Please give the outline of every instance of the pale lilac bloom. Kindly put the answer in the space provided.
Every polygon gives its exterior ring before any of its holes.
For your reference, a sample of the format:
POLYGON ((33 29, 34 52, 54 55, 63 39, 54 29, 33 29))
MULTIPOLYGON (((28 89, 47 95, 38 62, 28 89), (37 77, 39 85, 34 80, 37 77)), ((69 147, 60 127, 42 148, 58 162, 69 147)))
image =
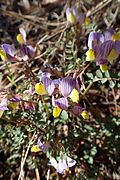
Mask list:
POLYGON ((19 52, 20 57, 21 57, 25 60, 28 58, 32 58, 34 55, 35 50, 34 49, 31 45, 20 45, 20 54, 19 52))
MULTIPOLYGON (((44 85, 45 88, 49 95, 53 95, 60 94, 65 98, 67 98, 70 94, 74 88, 79 92, 80 88, 78 82, 76 78, 69 77, 65 78, 61 78, 52 80, 50 77, 49 75, 49 77, 45 74, 43 74, 41 80, 44 85)), ((62 99, 60 100, 65 100, 66 103, 66 99, 62 99)))
POLYGON ((66 77, 68 78, 62 78, 59 85, 59 89, 61 93, 64 97, 68 97, 74 88, 79 92, 80 87, 79 86, 78 82, 76 78, 70 78, 66 77))
POLYGON ((99 65, 108 64, 108 57, 112 50, 115 50, 116 55, 116 59, 119 56, 120 52, 120 41, 117 40, 115 41, 112 40, 112 37, 114 33, 114 30, 110 28, 111 29, 106 30, 103 34, 100 32, 92 32, 89 34, 88 41, 88 46, 90 50, 91 48, 94 52, 96 60, 96 65, 101 66, 99 65))
POLYGON ((76 163, 76 161, 71 158, 67 156, 66 159, 64 159, 60 157, 59 156, 59 160, 58 163, 55 159, 55 158, 52 157, 52 159, 51 157, 48 165, 53 166, 56 170, 58 173, 62 174, 66 173, 64 172, 66 171, 70 168, 68 167, 73 167, 76 163))
POLYGON ((53 95, 52 97, 52 104, 54 107, 58 106, 59 108, 63 110, 67 110, 68 108, 68 102, 67 98, 62 97, 62 98, 55 99, 53 95))
POLYGON ((14 48, 10 45, 5 43, 1 45, 2 50, 7 54, 5 55, 8 55, 12 57, 14 57, 14 50, 15 52, 14 48))
POLYGON ((42 140, 42 136, 41 135, 38 139, 37 144, 42 151, 47 152, 50 147, 51 146, 47 143, 42 143, 41 138, 42 140))
POLYGON ((81 26, 85 21, 85 19, 86 17, 84 13, 79 13, 77 9, 74 7, 69 7, 71 8, 67 8, 66 11, 66 15, 67 21, 74 24, 75 23, 79 23, 81 26), (72 14, 75 21, 76 22, 70 22, 70 17, 69 19, 70 15, 71 14, 72 14))
POLYGON ((98 65, 98 66, 103 64, 107 64, 108 62, 108 60, 107 59, 109 55, 112 50, 115 50, 116 54, 116 58, 119 56, 120 52, 120 41, 115 41, 115 42, 111 40, 107 40, 109 41, 106 41, 100 45, 97 46, 95 50, 96 60, 96 65, 98 65))
POLYGON ((3 50, 6 55, 6 60, 15 60, 15 50, 12 45, 10 45, 5 43, 1 45, 2 50, 3 50))
POLYGON ((20 45, 20 50, 19 55, 23 60, 27 60, 28 58, 32 58, 34 56, 35 50, 31 45, 27 44, 26 37, 26 31, 22 28, 20 28, 19 31, 22 36, 24 42, 22 42, 24 43, 20 45))
POLYGON ((102 33, 100 32, 96 32, 92 31, 94 32, 90 32, 88 39, 88 45, 89 49, 93 49, 94 51, 95 46, 99 44, 102 44, 104 41, 104 37, 102 33))

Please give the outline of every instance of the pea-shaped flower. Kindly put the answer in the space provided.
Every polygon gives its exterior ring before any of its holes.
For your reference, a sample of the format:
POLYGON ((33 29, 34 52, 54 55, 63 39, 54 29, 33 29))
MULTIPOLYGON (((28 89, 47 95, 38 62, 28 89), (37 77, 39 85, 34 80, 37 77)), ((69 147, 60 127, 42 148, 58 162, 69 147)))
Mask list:
POLYGON ((60 157, 59 158, 58 163, 55 158, 51 157, 49 163, 49 165, 54 167, 58 173, 63 174, 65 174, 65 172, 68 172, 70 167, 73 167, 76 163, 76 161, 71 158, 67 156, 65 159, 60 157))

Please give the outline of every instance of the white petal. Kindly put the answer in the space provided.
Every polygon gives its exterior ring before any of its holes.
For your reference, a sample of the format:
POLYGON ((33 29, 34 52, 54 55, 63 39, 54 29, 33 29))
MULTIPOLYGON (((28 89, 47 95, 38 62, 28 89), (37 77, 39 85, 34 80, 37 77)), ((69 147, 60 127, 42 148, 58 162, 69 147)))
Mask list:
POLYGON ((67 161, 68 167, 71 167, 75 165, 76 163, 76 161, 67 156, 67 161))
POLYGON ((57 171, 58 168, 58 164, 56 160, 54 159, 56 158, 51 158, 49 162, 49 165, 53 166, 57 171))

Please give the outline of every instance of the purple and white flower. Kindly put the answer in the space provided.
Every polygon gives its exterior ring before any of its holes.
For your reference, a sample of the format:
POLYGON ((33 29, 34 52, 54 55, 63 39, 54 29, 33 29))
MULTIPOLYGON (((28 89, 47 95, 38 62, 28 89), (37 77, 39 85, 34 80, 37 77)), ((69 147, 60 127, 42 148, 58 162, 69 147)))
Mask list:
POLYGON ((56 170, 58 173, 63 174, 66 172, 64 171, 68 171, 70 167, 73 167, 76 163, 76 161, 71 158, 67 156, 65 159, 60 157, 59 156, 59 161, 57 162, 55 158, 51 157, 48 165, 53 166, 56 170))

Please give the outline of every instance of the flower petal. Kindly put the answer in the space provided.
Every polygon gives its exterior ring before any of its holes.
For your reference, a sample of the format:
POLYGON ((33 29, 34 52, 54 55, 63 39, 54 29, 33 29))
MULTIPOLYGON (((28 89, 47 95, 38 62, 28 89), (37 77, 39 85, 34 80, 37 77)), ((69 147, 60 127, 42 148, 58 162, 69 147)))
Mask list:
POLYGON ((11 45, 7 44, 2 44, 1 46, 3 51, 8 55, 12 57, 14 57, 14 49, 11 45))
POLYGON ((37 94, 42 95, 46 95, 48 93, 46 91, 43 83, 37 83, 35 86, 35 90, 37 94))
POLYGON ((98 66, 103 65, 108 63, 108 60, 107 59, 103 59, 101 58, 102 59, 97 59, 96 62, 97 67, 98 66))
POLYGON ((63 98, 55 99, 53 95, 52 98, 52 104, 54 107, 57 106, 61 109, 63 110, 67 110, 68 108, 68 102, 67 98, 63 98))
POLYGON ((57 106, 53 109, 53 117, 55 117, 55 118, 59 117, 60 114, 62 110, 57 106))
POLYGON ((6 54, 1 48, 0 51, 0 56, 3 61, 5 61, 7 59, 6 54))
POLYGON ((31 153, 32 152, 36 153, 40 151, 40 149, 38 145, 33 145, 31 149, 31 153))
POLYGON ((120 53, 120 40, 119 42, 118 40, 114 42, 114 48, 117 54, 119 55, 120 53))
POLYGON ((75 88, 79 91, 79 85, 77 79, 73 78, 65 78, 61 80, 60 83, 59 88, 61 93, 64 97, 68 97, 72 90, 75 88))
POLYGON ((42 81, 46 90, 50 96, 51 94, 52 96, 53 91, 54 93, 55 86, 53 81, 51 81, 53 80, 49 78, 44 76, 43 78, 42 76, 42 81))
POLYGON ((88 112, 84 110, 81 114, 81 116, 84 118, 82 119, 88 120, 89 118, 89 113, 88 112))
POLYGON ((107 41, 97 46, 95 50, 96 58, 97 59, 107 59, 108 56, 114 45, 114 42, 112 40, 108 40, 110 41, 107 41))
POLYGON ((48 165, 53 166, 57 171, 58 167, 58 164, 56 160, 54 160, 56 159, 52 157, 51 159, 50 157, 50 160, 48 164, 48 165))
POLYGON ((26 32, 23 28, 19 28, 19 31, 23 38, 24 42, 26 42, 26 32))
POLYGON ((111 28, 107 29, 104 33, 104 35, 105 41, 112 40, 112 37, 114 33, 114 30, 111 28))
POLYGON ((64 172, 67 168, 68 167, 65 159, 61 159, 60 157, 58 164, 57 172, 61 173, 59 174, 64 174, 64 172))
POLYGON ((95 55, 93 50, 91 49, 89 49, 86 53, 86 61, 91 61, 95 60, 95 55))
POLYGON ((85 108, 80 107, 79 103, 78 105, 77 103, 73 108, 73 110, 72 110, 74 114, 78 115, 79 117, 80 115, 84 109, 85 108))
POLYGON ((74 102, 78 103, 79 99, 79 95, 78 91, 74 88, 70 94, 69 96, 73 102, 74 102))
POLYGON ((73 159, 67 156, 67 161, 68 167, 73 167, 76 163, 77 162, 73 159))
POLYGON ((88 41, 88 45, 89 49, 93 49, 94 51, 95 46, 104 42, 104 37, 102 33, 98 32, 92 32, 89 34, 88 41))

